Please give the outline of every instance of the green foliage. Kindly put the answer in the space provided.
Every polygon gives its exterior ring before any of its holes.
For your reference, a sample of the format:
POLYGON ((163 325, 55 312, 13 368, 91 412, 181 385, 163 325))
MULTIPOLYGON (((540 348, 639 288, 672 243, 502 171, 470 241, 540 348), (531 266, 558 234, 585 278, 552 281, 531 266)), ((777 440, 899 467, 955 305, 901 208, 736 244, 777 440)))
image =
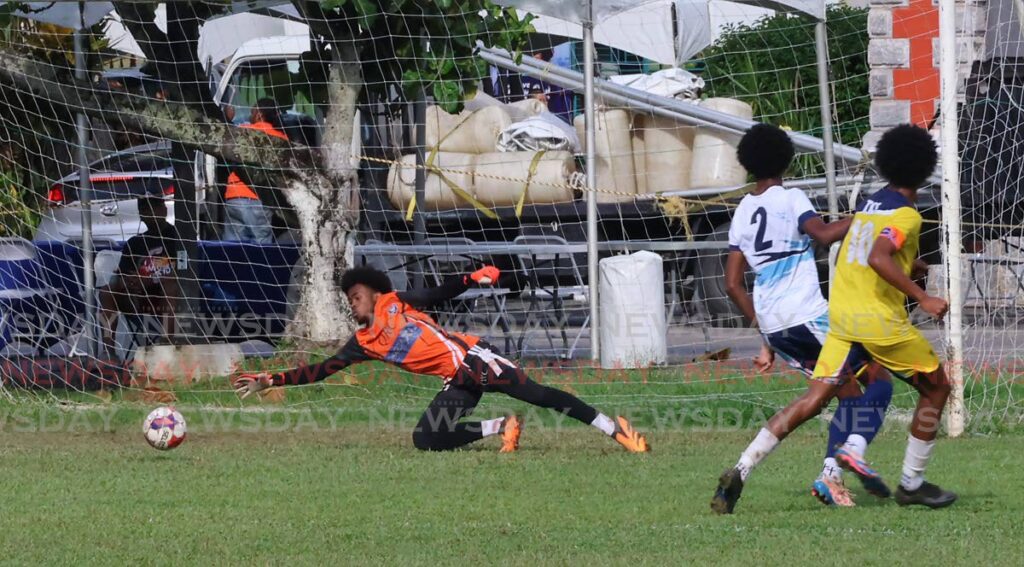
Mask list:
POLYGON ((535 31, 531 24, 533 15, 520 18, 514 9, 501 8, 485 0, 331 0, 320 5, 332 19, 330 24, 336 35, 353 29, 352 22, 360 24, 353 42, 362 64, 364 87, 368 93, 385 93, 389 86, 398 85, 410 99, 418 97, 420 92, 428 92, 446 111, 455 112, 460 108, 464 98, 475 90, 477 82, 487 75, 487 65, 473 54, 477 41, 517 52, 523 47, 527 33, 535 31))
POLYGON ((38 222, 38 209, 40 205, 36 196, 22 180, 24 173, 4 156, 0 160, 0 237, 17 236, 29 238, 38 222))
MULTIPOLYGON (((706 90, 710 96, 738 98, 752 104, 756 119, 815 136, 821 136, 821 125, 815 47, 814 23, 809 17, 781 14, 765 17, 749 25, 734 25, 727 27, 717 42, 704 53, 706 90)), ((836 142, 858 144, 869 128, 868 120, 870 99, 868 91, 869 66, 867 60, 867 10, 833 3, 827 9, 827 30, 836 142)), ((793 165, 790 173, 799 177, 823 175, 823 165, 819 156, 800 156, 793 165)))
MULTIPOLYGON (((17 16, 12 13, 18 6, 11 4, 0 5, 0 41, 8 48, 12 48, 57 67, 66 69, 70 72, 75 64, 74 47, 74 32, 70 29, 17 16)), ((86 55, 87 63, 91 68, 98 65, 97 53, 109 47, 109 42, 104 35, 105 22, 99 22, 87 30, 88 51, 86 55)))
MULTIPOLYGON (((57 176, 57 164, 52 152, 55 141, 74 139, 74 117, 68 109, 39 100, 35 112, 25 112, 17 98, 0 97, 0 116, 4 117, 0 124, 0 236, 14 236, 31 237, 45 203, 45 193, 48 186, 44 172, 49 171, 51 178, 57 176)), ((23 3, 8 3, 0 6, 0 43, 6 49, 41 61, 52 67, 60 75, 70 82, 75 60, 72 30, 13 15, 14 9, 31 9, 23 3)), ((103 22, 89 29, 87 63, 93 66, 98 65, 97 53, 108 45, 103 36, 103 22)))

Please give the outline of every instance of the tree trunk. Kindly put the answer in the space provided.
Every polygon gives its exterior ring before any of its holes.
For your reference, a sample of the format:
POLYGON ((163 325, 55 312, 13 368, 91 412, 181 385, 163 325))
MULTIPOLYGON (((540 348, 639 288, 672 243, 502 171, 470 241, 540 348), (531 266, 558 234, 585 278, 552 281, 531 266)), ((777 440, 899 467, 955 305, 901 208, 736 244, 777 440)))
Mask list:
POLYGON ((350 154, 354 132, 353 124, 360 88, 358 64, 343 63, 332 66, 328 83, 328 110, 326 114, 322 148, 322 173, 313 170, 301 172, 299 178, 291 183, 285 194, 290 205, 295 209, 302 233, 302 260, 306 268, 303 275, 299 304, 287 332, 289 336, 301 337, 317 343, 336 341, 346 337, 355 329, 340 284, 341 276, 353 261, 349 237, 358 222, 357 196, 358 192, 357 160, 350 154))

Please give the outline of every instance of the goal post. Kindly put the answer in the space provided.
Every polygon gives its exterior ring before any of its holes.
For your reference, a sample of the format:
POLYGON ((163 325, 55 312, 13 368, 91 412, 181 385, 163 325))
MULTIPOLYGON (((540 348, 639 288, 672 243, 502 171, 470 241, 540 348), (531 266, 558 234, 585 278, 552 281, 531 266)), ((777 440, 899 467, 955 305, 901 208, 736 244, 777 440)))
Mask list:
POLYGON ((952 387, 951 397, 948 403, 947 429, 950 436, 955 437, 963 434, 967 419, 964 396, 964 362, 963 326, 962 263, 961 249, 962 243, 960 185, 960 157, 958 135, 959 122, 958 103, 958 92, 964 79, 959 73, 956 26, 956 0, 939 0, 939 26, 941 99, 940 104, 940 165, 942 173, 943 236, 946 279, 948 287, 949 309, 945 326, 946 335, 946 371, 952 387))

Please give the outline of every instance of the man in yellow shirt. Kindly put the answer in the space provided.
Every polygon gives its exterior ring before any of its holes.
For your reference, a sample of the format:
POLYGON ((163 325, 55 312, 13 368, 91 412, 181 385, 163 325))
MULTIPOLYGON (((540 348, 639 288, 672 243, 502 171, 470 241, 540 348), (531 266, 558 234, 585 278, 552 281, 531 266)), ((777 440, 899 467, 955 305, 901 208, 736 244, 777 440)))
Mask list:
MULTIPOLYGON (((879 173, 891 183, 860 204, 840 250, 829 305, 830 327, 806 393, 773 416, 741 456, 736 466, 722 473, 711 506, 717 513, 732 513, 748 475, 792 430, 819 414, 865 358, 873 360, 918 390, 919 400, 913 416, 900 485, 894 496, 900 505, 918 504, 933 508, 949 506, 958 496, 924 480, 924 472, 932 452, 950 387, 943 369, 929 342, 911 324, 904 305, 907 297, 916 300, 923 311, 940 320, 949 308, 945 300, 929 295, 909 277, 918 252, 922 218, 914 206, 918 189, 933 172, 938 159, 935 144, 926 130, 905 124, 888 131, 878 143, 875 160, 879 173)), ((877 483, 879 496, 888 492, 878 475, 855 449, 845 445, 835 456, 840 465, 860 477, 867 487, 877 483)))

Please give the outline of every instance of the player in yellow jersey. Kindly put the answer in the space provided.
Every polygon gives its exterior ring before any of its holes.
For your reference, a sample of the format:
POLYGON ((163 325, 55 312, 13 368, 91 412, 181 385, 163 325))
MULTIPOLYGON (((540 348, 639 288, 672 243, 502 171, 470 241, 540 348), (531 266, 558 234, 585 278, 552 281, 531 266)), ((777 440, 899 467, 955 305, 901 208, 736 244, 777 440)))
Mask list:
MULTIPOLYGON (((909 277, 918 252, 922 218, 914 206, 917 190, 933 172, 937 161, 936 145, 926 130, 905 124, 888 131, 878 143, 875 160, 879 172, 890 184, 860 204, 839 254, 829 305, 830 327, 806 393, 773 416, 744 452, 736 466, 722 473, 711 507, 717 513, 731 513, 741 493, 746 476, 794 429, 814 417, 828 404, 865 358, 872 359, 919 391, 919 401, 912 420, 901 481, 894 497, 900 505, 918 504, 933 508, 949 506, 958 496, 924 480, 923 474, 930 458, 950 389, 944 370, 929 343, 910 322, 904 305, 907 296, 917 301, 922 310, 940 320, 949 308, 945 300, 929 295, 909 277)), ((844 446, 835 456, 840 465, 856 474, 868 487, 877 482, 880 495, 889 491, 855 448, 844 446)))

